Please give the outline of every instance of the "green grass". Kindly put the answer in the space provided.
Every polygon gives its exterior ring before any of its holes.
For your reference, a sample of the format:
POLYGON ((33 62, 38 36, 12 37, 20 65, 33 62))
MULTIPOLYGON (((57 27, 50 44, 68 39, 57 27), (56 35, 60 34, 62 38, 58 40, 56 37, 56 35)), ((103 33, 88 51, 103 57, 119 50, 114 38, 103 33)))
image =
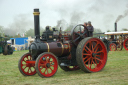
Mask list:
POLYGON ((26 77, 22 75, 19 71, 18 66, 18 62, 20 58, 24 53, 29 52, 27 51, 20 51, 14 52, 14 54, 13 55, 9 55, 5 56, 1 54, 0 55, 0 85, 94 85, 92 84, 99 85, 128 85, 128 51, 125 51, 124 49, 121 51, 110 51, 108 54, 108 59, 107 63, 105 67, 101 72, 93 73, 85 73, 81 70, 75 71, 66 72, 62 70, 59 67, 57 72, 53 77, 47 78, 42 78, 37 75, 37 74, 33 76, 28 76, 26 77))

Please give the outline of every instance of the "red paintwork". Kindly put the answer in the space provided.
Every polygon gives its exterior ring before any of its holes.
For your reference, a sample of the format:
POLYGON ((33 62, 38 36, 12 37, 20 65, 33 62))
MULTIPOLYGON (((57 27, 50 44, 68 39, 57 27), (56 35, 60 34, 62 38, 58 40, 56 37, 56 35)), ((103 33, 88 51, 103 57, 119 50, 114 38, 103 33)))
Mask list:
POLYGON ((106 48, 105 45, 101 42, 102 41, 96 38, 93 38, 89 40, 85 43, 82 54, 83 57, 83 61, 87 69, 92 72, 97 72, 101 70, 102 70, 106 63, 107 59, 107 50, 104 48, 106 48), (95 54, 95 56, 93 56, 91 55, 95 54))

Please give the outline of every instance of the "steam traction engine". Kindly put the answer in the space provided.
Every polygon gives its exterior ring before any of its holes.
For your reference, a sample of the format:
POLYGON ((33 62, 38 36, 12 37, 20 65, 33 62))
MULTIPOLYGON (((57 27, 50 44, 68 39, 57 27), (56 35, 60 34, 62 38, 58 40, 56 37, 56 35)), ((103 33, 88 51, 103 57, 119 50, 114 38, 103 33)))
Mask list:
POLYGON ((39 76, 44 77, 50 77, 54 75, 57 72, 58 66, 59 65, 61 69, 65 70, 66 71, 71 71, 80 69, 84 71, 85 72, 90 72, 88 73, 101 71, 104 67, 106 63, 107 59, 107 51, 106 47, 103 42, 99 39, 97 38, 89 37, 87 28, 83 25, 80 24, 76 26, 71 30, 71 34, 66 33, 65 31, 64 35, 61 30, 58 32, 54 27, 52 31, 48 28, 50 27, 46 27, 46 31, 42 33, 42 38, 40 38, 39 13, 40 15, 39 9, 34 9, 34 23, 35 37, 35 41, 32 43, 31 44, 29 48, 29 52, 25 54, 20 58, 18 66, 21 73, 25 76, 30 76, 36 74, 37 72, 39 76), (83 27, 83 31, 82 29, 83 27))

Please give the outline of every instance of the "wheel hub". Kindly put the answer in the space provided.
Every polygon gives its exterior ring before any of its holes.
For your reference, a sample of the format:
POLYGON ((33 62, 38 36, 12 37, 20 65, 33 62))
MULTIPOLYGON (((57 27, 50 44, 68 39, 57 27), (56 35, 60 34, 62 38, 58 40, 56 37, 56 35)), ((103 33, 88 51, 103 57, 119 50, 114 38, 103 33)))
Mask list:
POLYGON ((47 63, 46 66, 48 69, 50 67, 50 63, 47 63))
POLYGON ((95 57, 96 55, 96 53, 92 53, 92 57, 95 57))

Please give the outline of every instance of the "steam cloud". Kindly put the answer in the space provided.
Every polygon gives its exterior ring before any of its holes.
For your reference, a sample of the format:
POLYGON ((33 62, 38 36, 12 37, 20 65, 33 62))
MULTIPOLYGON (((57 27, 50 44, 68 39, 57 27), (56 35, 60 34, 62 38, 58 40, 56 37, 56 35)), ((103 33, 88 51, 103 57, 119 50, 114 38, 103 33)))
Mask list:
MULTIPOLYGON (((116 22, 117 22, 123 18, 127 16, 128 16, 128 9, 126 11, 125 9, 124 15, 119 15, 116 20, 116 22)), ((128 4, 127 7, 128 8, 128 4)))
MULTIPOLYGON (((81 21, 85 21, 83 19, 83 18, 85 15, 85 13, 81 12, 77 12, 75 11, 70 14, 71 16, 72 17, 68 20, 70 20, 68 24, 67 21, 64 19, 58 20, 57 23, 56 27, 58 30, 61 26, 62 30, 66 30, 68 27, 72 27, 78 24, 80 24, 81 21)), ((83 24, 85 22, 81 23, 83 24)))
POLYGON ((9 28, 4 29, 5 34, 8 35, 13 36, 17 34, 22 34, 28 29, 32 27, 33 29, 33 26, 32 21, 28 19, 28 15, 24 14, 20 14, 20 15, 14 17, 14 22, 13 20, 12 24, 9 25, 9 28))

